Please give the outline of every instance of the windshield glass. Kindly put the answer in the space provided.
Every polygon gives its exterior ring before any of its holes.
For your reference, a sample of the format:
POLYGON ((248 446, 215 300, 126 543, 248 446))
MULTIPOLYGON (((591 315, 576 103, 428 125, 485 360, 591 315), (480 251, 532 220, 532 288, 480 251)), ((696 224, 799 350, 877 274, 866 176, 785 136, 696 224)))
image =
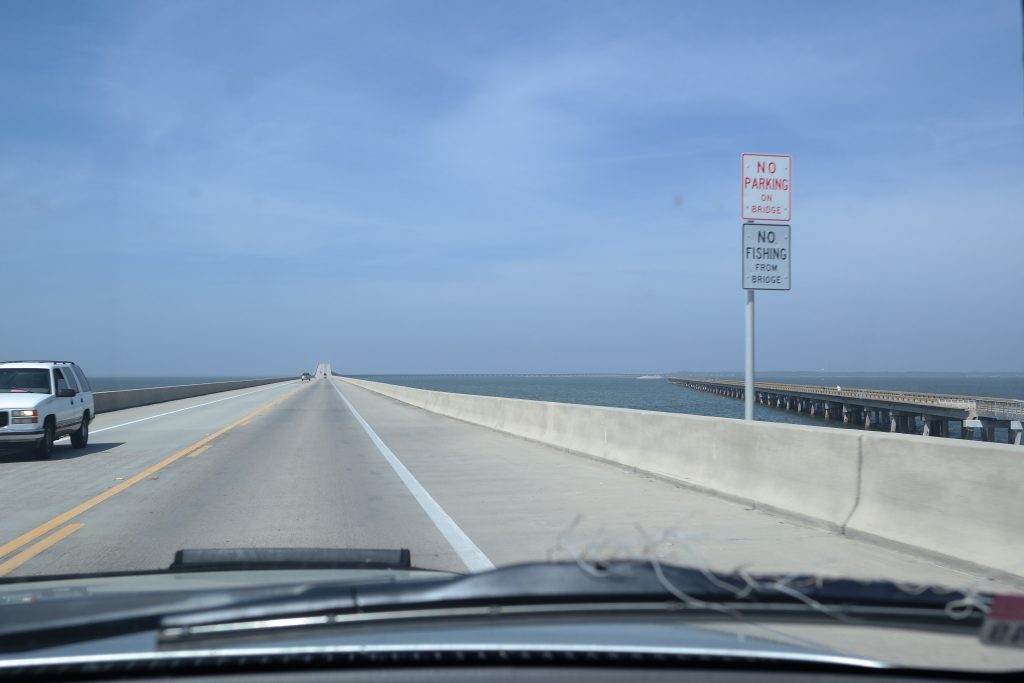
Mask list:
MULTIPOLYGON (((672 0, 186 0, 143 2, 7 0, 0 4, 0 214, 3 224, 3 358, 61 368, 68 390, 41 400, 56 387, 46 369, 0 369, 0 590, 28 578, 151 572, 105 582, 105 590, 160 584, 179 551, 248 550, 248 582, 270 565, 277 582, 296 562, 259 560, 266 549, 409 551, 412 567, 462 574, 558 560, 592 569, 611 559, 662 563, 733 576, 793 576, 893 582, 910 597, 941 590, 976 612, 968 647, 921 647, 916 652, 968 670, 1019 653, 980 640, 981 622, 995 595, 1024 592, 1024 318, 1022 314, 1024 80, 1022 0, 811 0, 687 2, 672 0)), ((814 641, 825 650, 900 658, 881 627, 814 641)))
POLYGON ((15 393, 50 393, 50 372, 45 369, 12 369, 0 368, 0 392, 15 393))

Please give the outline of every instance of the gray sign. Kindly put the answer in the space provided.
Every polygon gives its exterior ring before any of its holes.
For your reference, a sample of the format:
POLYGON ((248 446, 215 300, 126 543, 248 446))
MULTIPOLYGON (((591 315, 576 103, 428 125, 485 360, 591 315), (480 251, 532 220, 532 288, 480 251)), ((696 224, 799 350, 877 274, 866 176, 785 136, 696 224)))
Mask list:
POLYGON ((742 248, 742 274, 743 288, 749 290, 790 290, 791 258, 791 225, 780 224, 744 223, 743 227, 742 248))

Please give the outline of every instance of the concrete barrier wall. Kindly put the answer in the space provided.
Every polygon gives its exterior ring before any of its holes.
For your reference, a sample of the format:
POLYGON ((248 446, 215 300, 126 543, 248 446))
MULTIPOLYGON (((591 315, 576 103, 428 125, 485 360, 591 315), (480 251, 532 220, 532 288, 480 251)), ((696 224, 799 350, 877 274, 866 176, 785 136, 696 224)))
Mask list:
POLYGON ((1016 523, 1024 517, 1024 461, 1017 447, 910 435, 894 435, 836 428, 789 425, 669 413, 437 392, 348 378, 339 379, 423 409, 634 468, 757 505, 798 515, 830 528, 908 546, 1017 574, 1024 574, 1024 534, 1016 523))
POLYGON ((151 388, 98 392, 94 392, 96 414, 180 399, 193 397, 263 385, 296 379, 293 377, 286 378, 270 378, 232 381, 151 388))
POLYGON ((737 420, 647 411, 445 393, 345 378, 343 380, 427 410, 641 470, 757 504, 785 510, 839 529, 846 521, 856 504, 858 444, 836 430, 786 425, 770 425, 779 428, 770 434, 761 429, 766 423, 748 424, 737 420))
POLYGON ((916 436, 875 433, 864 436, 859 506, 846 527, 850 535, 864 535, 897 542, 1019 575, 1024 575, 1024 530, 1020 523, 1024 516, 1024 461, 1019 446, 916 436))

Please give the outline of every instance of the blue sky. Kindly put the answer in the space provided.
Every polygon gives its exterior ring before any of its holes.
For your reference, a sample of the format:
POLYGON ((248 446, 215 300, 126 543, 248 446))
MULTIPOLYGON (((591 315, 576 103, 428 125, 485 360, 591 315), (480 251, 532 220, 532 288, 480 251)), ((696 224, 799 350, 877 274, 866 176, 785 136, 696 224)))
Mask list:
POLYGON ((8 285, 0 356, 77 358, 93 375, 256 374, 299 371, 324 358, 346 373, 740 370, 743 357, 743 298, 739 270, 739 156, 743 151, 793 154, 793 290, 758 294, 758 366, 765 369, 1024 371, 1024 259, 1024 94, 1020 2, 775 2, 769 15, 763 2, 176 2, 6 2, 0 8, 0 203, 6 243, 0 253, 8 285))

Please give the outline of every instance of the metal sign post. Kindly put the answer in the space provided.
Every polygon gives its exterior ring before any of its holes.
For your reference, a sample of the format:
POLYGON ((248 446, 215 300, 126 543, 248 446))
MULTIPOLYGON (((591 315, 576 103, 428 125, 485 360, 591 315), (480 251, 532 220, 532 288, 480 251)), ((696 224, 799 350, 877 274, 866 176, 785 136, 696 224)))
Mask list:
POLYGON ((755 306, 754 290, 746 290, 746 304, 745 308, 746 318, 745 362, 744 407, 744 420, 753 421, 754 401, 754 392, 755 356, 754 352, 755 306))
POLYGON ((759 289, 776 290, 789 290, 791 271, 791 234, 789 222, 791 214, 791 157, 786 155, 742 154, 741 159, 741 215, 744 220, 759 221, 743 223, 742 232, 742 285, 746 292, 745 317, 745 354, 744 419, 750 421, 754 420, 755 375, 755 291, 759 289))

